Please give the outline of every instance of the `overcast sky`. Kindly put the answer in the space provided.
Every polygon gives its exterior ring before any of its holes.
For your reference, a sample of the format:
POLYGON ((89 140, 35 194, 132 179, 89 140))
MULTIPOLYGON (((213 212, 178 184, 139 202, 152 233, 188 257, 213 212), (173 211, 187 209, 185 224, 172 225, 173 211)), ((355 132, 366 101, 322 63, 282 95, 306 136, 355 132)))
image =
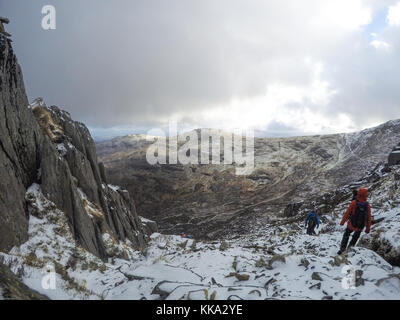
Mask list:
POLYGON ((143 132, 167 124, 169 120, 177 120, 181 128, 207 127, 227 129, 238 128, 251 128, 257 130, 258 135, 271 136, 342 132, 357 130, 400 117, 400 2, 381 0, 269 0, 84 0, 0 0, 0 15, 10 17, 10 24, 6 28, 12 34, 13 44, 23 70, 26 88, 30 100, 42 95, 47 105, 57 105, 70 112, 73 118, 87 124, 95 137, 99 139, 116 135, 143 132), (48 3, 56 7, 56 30, 42 30, 42 7, 48 3))

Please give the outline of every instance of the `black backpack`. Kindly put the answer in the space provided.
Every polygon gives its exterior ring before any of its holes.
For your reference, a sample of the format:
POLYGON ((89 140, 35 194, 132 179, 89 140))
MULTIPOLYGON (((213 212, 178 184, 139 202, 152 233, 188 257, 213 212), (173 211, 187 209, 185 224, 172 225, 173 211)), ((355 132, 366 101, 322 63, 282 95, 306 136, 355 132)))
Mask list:
POLYGON ((367 219, 368 217, 368 213, 369 203, 367 202, 361 202, 357 201, 356 206, 356 208, 350 219, 351 223, 351 225, 355 228, 362 230, 366 224, 367 219))

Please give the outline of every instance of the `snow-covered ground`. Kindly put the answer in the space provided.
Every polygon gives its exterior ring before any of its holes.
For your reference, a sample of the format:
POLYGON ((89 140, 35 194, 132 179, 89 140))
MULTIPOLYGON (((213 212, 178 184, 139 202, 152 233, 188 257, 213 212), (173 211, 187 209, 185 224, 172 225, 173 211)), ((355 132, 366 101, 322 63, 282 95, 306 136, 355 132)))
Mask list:
MULTIPOLYGON (((28 286, 52 299, 253 299, 400 299, 400 268, 393 267, 375 252, 362 247, 356 247, 340 257, 336 255, 344 228, 339 226, 341 208, 333 215, 324 217, 318 236, 306 236, 302 222, 285 223, 284 219, 275 221, 281 222, 280 226, 264 224, 255 225, 252 233, 238 238, 219 242, 196 242, 196 240, 156 233, 152 235, 148 248, 142 252, 133 250, 128 243, 119 243, 108 234, 102 236, 109 240, 109 250, 124 251, 126 259, 114 258, 104 262, 77 246, 69 229, 66 216, 42 195, 39 185, 34 185, 26 192, 33 208, 29 226, 29 240, 21 246, 13 248, 8 254, 0 254, 4 261, 28 286), (55 289, 51 285, 52 275, 55 280, 55 289)), ((371 237, 379 228, 385 231, 378 233, 398 246, 400 213, 397 206, 376 211, 376 216, 384 216, 385 220, 372 228, 371 237)))

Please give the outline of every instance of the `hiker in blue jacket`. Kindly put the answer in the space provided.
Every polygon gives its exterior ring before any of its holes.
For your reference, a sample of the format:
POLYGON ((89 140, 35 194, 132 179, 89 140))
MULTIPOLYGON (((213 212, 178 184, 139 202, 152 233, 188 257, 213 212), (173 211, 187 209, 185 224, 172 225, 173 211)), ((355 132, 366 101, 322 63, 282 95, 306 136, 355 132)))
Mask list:
POLYGON ((307 227, 307 234, 310 235, 314 235, 316 234, 314 228, 315 230, 315 227, 319 228, 319 221, 318 217, 314 211, 312 210, 307 216, 305 222, 305 227, 307 227))

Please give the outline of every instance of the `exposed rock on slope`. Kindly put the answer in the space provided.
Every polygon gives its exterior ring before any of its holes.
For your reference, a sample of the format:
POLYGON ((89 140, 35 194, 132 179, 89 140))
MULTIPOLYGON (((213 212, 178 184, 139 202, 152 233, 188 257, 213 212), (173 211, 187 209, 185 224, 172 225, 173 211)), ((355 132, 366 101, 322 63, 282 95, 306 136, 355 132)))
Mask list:
POLYGON ((400 164, 400 142, 393 150, 389 156, 388 163, 390 165, 396 165, 400 164))
POLYGON ((374 227, 370 234, 361 237, 359 244, 376 252, 392 265, 400 267, 400 228, 399 230, 400 221, 400 166, 391 168, 391 172, 386 173, 378 180, 369 187, 372 193, 371 203, 374 213, 374 227))
POLYGON ((0 300, 4 299, 7 300, 47 300, 48 298, 29 288, 18 279, 18 277, 13 274, 7 267, 0 263, 0 300))
POLYGON ((11 46, 10 40, 0 34, 0 213, 0 251, 8 251, 14 246, 24 243, 28 238, 28 227, 29 213, 35 210, 26 195, 27 188, 37 183, 44 194, 55 206, 66 214, 73 235, 79 245, 99 257, 104 258, 109 256, 103 236, 106 232, 117 240, 129 240, 135 248, 143 248, 147 239, 128 192, 108 186, 101 175, 93 141, 87 128, 82 124, 71 120, 70 115, 56 107, 47 108, 40 100, 29 106, 24 87, 21 70, 11 46))

